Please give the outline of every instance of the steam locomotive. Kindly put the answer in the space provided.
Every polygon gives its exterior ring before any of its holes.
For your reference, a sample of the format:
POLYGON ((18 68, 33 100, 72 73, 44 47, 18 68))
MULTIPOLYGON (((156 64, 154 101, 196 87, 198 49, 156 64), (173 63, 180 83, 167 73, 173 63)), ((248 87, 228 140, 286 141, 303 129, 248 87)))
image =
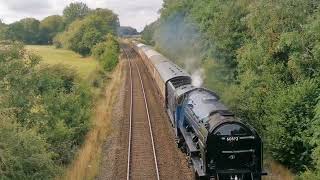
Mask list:
POLYGON ((233 180, 261 180, 262 175, 265 175, 262 170, 263 156, 263 145, 261 139, 255 130, 249 125, 236 118, 232 112, 219 101, 219 97, 213 92, 204 88, 200 88, 192 86, 192 80, 189 74, 149 46, 134 41, 130 43, 134 49, 142 58, 158 89, 163 105, 166 109, 174 129, 177 143, 181 150, 185 152, 194 171, 196 179, 233 180))

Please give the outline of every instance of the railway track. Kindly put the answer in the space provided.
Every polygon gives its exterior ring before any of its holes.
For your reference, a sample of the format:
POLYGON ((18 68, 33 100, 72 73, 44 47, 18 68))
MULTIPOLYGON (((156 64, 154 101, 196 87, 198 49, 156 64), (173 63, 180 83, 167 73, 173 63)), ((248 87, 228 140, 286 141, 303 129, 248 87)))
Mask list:
POLYGON ((143 179, 188 180, 192 180, 192 172, 188 167, 185 159, 185 155, 179 151, 173 138, 175 133, 172 131, 170 122, 166 113, 160 102, 159 94, 153 81, 147 69, 140 56, 128 45, 128 44, 124 43, 122 45, 123 52, 122 59, 126 61, 125 65, 126 69, 125 71, 126 77, 122 96, 124 99, 119 111, 122 117, 114 121, 120 125, 114 127, 115 134, 119 133, 114 144, 110 145, 116 149, 114 157, 116 162, 111 166, 109 171, 112 175, 112 179, 116 180, 133 179, 143 179), (151 139, 150 130, 152 130, 153 136, 153 144, 151 139))
POLYGON ((129 123, 128 143, 127 162, 127 173, 126 180, 137 179, 154 179, 159 180, 160 178, 158 165, 153 134, 148 104, 144 86, 140 71, 136 62, 137 60, 134 55, 131 51, 127 49, 123 49, 127 59, 129 62, 130 84, 130 100, 129 123))

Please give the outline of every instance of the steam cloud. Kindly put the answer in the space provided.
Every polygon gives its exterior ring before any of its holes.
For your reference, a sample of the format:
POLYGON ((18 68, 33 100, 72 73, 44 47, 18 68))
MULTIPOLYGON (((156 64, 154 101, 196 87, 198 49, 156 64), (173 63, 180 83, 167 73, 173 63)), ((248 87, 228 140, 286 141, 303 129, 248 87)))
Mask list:
POLYGON ((162 52, 177 64, 183 66, 184 69, 191 74, 193 83, 192 84, 197 87, 202 86, 205 78, 205 71, 201 67, 202 54, 201 51, 204 45, 201 40, 201 35, 197 27, 188 19, 182 14, 178 13, 159 23, 153 37, 156 43, 156 49, 162 52))
POLYGON ((184 67, 187 71, 191 73, 192 83, 193 86, 197 87, 201 87, 203 85, 205 77, 205 71, 201 66, 199 63, 200 63, 200 59, 195 57, 193 58, 188 58, 184 59, 184 67))
POLYGON ((203 85, 205 73, 203 69, 200 69, 196 70, 196 71, 192 73, 191 78, 192 76, 192 85, 196 87, 201 87, 203 85))

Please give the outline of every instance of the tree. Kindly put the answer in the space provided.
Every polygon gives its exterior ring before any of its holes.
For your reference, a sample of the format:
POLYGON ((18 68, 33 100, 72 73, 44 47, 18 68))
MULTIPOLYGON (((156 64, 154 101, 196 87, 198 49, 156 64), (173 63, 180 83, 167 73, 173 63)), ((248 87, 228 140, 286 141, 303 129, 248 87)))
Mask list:
POLYGON ((93 11, 82 20, 77 20, 70 24, 68 30, 58 36, 55 40, 55 44, 61 44, 65 47, 70 49, 84 56, 89 55, 93 46, 99 43, 104 41, 107 33, 116 34, 119 24, 118 16, 114 14, 111 10, 105 9, 97 9, 93 11))
POLYGON ((21 41, 27 44, 37 44, 39 41, 39 30, 40 22, 37 20, 33 18, 26 18, 16 22, 15 22, 9 25, 7 31, 7 37, 8 39, 21 41))
POLYGON ((319 139, 319 109, 320 53, 319 12, 320 2, 312 0, 259 0, 255 1, 245 0, 205 0, 201 1, 185 0, 165 0, 161 12, 161 16, 155 29, 147 27, 142 37, 148 42, 154 41, 157 48, 174 60, 181 59, 188 63, 186 58, 181 58, 186 54, 181 52, 190 52, 189 48, 193 46, 196 48, 201 47, 198 59, 206 71, 206 86, 217 92, 222 98, 237 115, 255 127, 263 137, 267 155, 285 165, 298 174, 309 169, 305 176, 311 179, 319 174, 319 156, 320 142, 314 139, 319 139), (194 26, 198 31, 200 39, 194 37, 195 32, 188 36, 183 36, 188 26, 194 26), (176 45, 185 41, 186 39, 190 41, 181 46, 176 45), (175 54, 172 53, 172 46, 180 48, 174 48, 175 54))
POLYGON ((6 35, 7 31, 7 25, 6 24, 2 22, 1 18, 0 21, 0 40, 2 40, 6 39, 7 33, 6 35))
POLYGON ((136 29, 135 29, 131 27, 121 26, 118 30, 118 35, 122 36, 131 35, 135 35, 139 34, 136 29))
POLYGON ((142 38, 145 42, 147 44, 151 45, 155 45, 154 38, 156 27, 158 23, 158 21, 157 21, 155 22, 154 22, 146 26, 145 27, 143 31, 142 32, 142 38))
POLYGON ((69 4, 63 11, 63 16, 65 23, 67 26, 71 24, 71 23, 77 19, 81 19, 85 17, 90 11, 89 7, 84 3, 80 2, 76 2, 69 4))
POLYGON ((41 43, 46 44, 51 44, 53 39, 58 33, 63 31, 64 29, 64 24, 63 19, 61 16, 57 15, 55 15, 47 17, 40 22, 40 39, 41 43))

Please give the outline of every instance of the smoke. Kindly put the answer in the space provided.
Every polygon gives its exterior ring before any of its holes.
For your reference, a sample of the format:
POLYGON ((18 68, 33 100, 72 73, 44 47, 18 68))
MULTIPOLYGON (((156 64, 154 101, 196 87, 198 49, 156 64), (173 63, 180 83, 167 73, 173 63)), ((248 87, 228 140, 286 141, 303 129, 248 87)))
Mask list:
POLYGON ((192 79, 192 85, 196 87, 201 87, 203 85, 205 77, 205 71, 202 67, 201 69, 201 60, 199 58, 195 57, 192 58, 188 57, 190 58, 185 58, 183 62, 184 64, 184 69, 188 72, 190 72, 192 79))
POLYGON ((202 69, 199 69, 193 72, 191 76, 192 78, 192 85, 196 87, 201 87, 203 85, 205 76, 205 72, 204 69, 200 68, 202 69))
POLYGON ((203 83, 205 76, 205 72, 202 68, 202 59, 201 53, 204 45, 201 40, 201 35, 198 29, 192 21, 186 17, 183 13, 177 13, 167 18, 163 21, 159 21, 153 37, 156 43, 156 49, 162 53, 175 63, 184 68, 188 72, 192 75, 193 85, 198 87, 203 85, 203 83))

